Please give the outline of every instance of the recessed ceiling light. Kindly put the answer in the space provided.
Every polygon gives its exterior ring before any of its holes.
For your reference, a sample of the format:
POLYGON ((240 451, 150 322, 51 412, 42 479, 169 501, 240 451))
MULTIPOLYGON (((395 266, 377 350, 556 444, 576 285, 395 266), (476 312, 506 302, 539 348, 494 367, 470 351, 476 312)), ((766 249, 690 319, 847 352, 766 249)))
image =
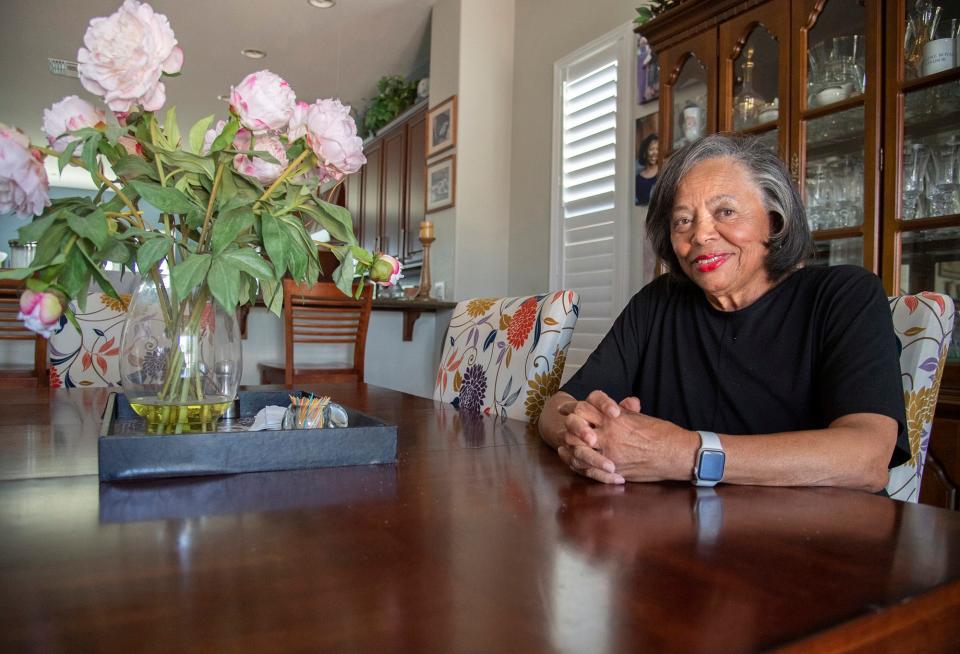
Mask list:
POLYGON ((331 8, 336 5, 336 0, 307 0, 307 3, 311 6, 323 9, 327 8, 331 8))
POLYGON ((267 53, 263 50, 248 48, 249 49, 244 49, 240 52, 245 56, 252 59, 261 59, 266 57, 267 53))

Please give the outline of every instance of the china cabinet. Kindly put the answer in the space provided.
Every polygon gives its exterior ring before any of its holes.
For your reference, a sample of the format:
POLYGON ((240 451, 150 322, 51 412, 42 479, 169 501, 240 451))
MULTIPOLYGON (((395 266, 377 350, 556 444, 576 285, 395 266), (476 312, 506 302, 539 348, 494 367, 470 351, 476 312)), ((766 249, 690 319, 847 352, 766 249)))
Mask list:
MULTIPOLYGON (((762 139, 786 161, 804 199, 816 246, 814 265, 859 264, 880 275, 889 295, 930 290, 960 298, 960 64, 960 3, 952 0, 687 0, 638 28, 659 58, 661 86, 660 107, 661 148, 669 153, 692 138, 716 131, 735 131, 762 139)), ((955 332, 943 381, 924 482, 924 501, 957 508, 960 462, 960 334, 955 332)))

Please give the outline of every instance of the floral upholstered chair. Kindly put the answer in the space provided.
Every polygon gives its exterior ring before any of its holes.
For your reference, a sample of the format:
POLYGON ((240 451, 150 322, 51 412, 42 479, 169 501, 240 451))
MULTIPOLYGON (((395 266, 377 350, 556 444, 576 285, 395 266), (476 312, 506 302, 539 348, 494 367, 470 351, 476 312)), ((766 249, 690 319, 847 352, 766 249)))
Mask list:
POLYGON ((88 293, 85 309, 81 311, 77 306, 72 306, 81 329, 80 333, 63 315, 59 330, 49 338, 50 387, 100 387, 119 386, 121 379, 119 365, 120 342, 127 308, 130 298, 129 294, 120 293, 120 300, 114 299, 98 290, 88 293))
POLYGON ((509 418, 537 422, 545 400, 559 388, 567 352, 579 312, 579 297, 574 291, 557 291, 542 295, 512 298, 479 298, 459 303, 453 313, 447 333, 436 381, 434 400, 450 403, 462 413, 493 415, 503 419, 509 418))
POLYGON ((900 343, 900 364, 910 445, 912 457, 908 462, 892 469, 886 490, 891 497, 906 501, 917 502, 939 388, 954 326, 955 308, 953 298, 929 291, 917 294, 889 298, 894 327, 900 343))

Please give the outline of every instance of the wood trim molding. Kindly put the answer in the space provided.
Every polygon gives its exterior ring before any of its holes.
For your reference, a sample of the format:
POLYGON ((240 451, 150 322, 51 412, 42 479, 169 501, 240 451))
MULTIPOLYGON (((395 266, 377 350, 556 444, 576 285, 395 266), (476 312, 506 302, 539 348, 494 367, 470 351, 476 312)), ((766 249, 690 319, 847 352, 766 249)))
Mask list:
POLYGON ((758 5, 764 4, 770 0, 721 0, 717 1, 703 0, 688 0, 677 7, 665 13, 646 24, 637 28, 636 32, 645 37, 656 52, 680 43, 701 32, 716 27, 722 22, 758 5))

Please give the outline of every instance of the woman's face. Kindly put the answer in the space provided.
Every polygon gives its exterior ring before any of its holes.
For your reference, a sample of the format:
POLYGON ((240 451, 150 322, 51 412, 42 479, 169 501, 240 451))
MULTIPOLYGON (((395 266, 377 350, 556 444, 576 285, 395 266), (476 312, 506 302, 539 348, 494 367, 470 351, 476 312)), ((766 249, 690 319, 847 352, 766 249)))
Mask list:
POLYGON ((647 154, 646 158, 647 162, 647 165, 656 165, 658 162, 659 148, 659 144, 658 140, 653 140, 649 145, 647 149, 647 154))
POLYGON ((764 267, 771 224, 769 215, 763 204, 761 192, 742 165, 728 158, 716 158, 699 162, 682 178, 675 198, 670 225, 671 243, 682 269, 690 279, 703 289, 712 305, 723 310, 735 310, 749 305, 772 287, 764 267))

